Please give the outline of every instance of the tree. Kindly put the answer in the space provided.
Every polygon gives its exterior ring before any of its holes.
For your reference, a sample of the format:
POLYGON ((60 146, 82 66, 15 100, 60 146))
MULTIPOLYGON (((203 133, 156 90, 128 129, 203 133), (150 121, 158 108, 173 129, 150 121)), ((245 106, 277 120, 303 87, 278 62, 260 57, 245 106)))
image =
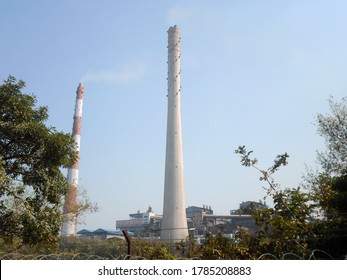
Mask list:
POLYGON ((314 195, 317 205, 319 208, 320 218, 315 221, 314 229, 316 233, 316 238, 312 242, 312 246, 322 250, 332 257, 338 259, 347 257, 347 175, 331 178, 317 188, 314 189, 314 195))
POLYGON ((335 258, 345 258, 347 255, 347 98, 342 98, 341 102, 336 102, 331 96, 329 100, 330 113, 325 115, 323 114, 317 114, 317 133, 324 138, 326 145, 326 151, 321 152, 317 152, 317 158, 322 170, 314 172, 309 172, 305 179, 305 185, 312 194, 313 200, 315 201, 319 218, 315 222, 315 230, 317 238, 312 241, 313 245, 323 250, 335 258))
POLYGON ((272 166, 266 169, 259 168, 257 164, 258 160, 251 157, 252 151, 247 152, 245 146, 241 146, 234 152, 241 156, 241 164, 247 167, 252 167, 258 170, 261 174, 260 180, 266 182, 269 187, 266 187, 267 195, 273 199, 274 206, 267 209, 260 209, 254 216, 259 229, 257 235, 253 241, 253 245, 257 244, 257 251, 262 254, 268 253, 272 254, 278 258, 282 258, 284 254, 289 253, 297 255, 301 258, 305 258, 309 253, 308 242, 313 236, 313 232, 311 228, 311 224, 314 205, 310 202, 311 198, 310 194, 306 192, 302 192, 300 188, 283 188, 274 180, 273 175, 281 166, 287 165, 288 154, 286 153, 277 156, 272 166))
POLYGON ((35 245, 44 244, 49 247, 57 244, 61 220, 61 214, 62 196, 66 194, 68 187, 67 180, 60 170, 72 165, 75 161, 77 156, 74 150, 75 144, 71 135, 59 132, 53 127, 44 124, 48 117, 48 107, 36 107, 36 96, 22 93, 26 83, 20 80, 18 81, 10 75, 0 87, 0 153, 1 157, 0 172, 0 236, 6 243, 19 246, 24 245, 35 245))
POLYGON ((253 240, 253 249, 257 248, 258 252, 270 253, 278 257, 287 253, 295 254, 301 258, 306 258, 316 250, 324 251, 324 257, 341 259, 347 257, 347 98, 342 98, 341 102, 335 102, 332 97, 329 99, 330 113, 326 115, 322 114, 317 115, 317 133, 324 138, 326 143, 326 151, 317 153, 321 170, 316 172, 308 171, 303 184, 304 190, 300 188, 284 189, 274 180, 272 175, 282 166, 287 164, 288 154, 278 155, 270 168, 262 169, 257 166, 258 160, 251 157, 252 151, 248 152, 244 146, 240 146, 235 152, 240 155, 242 165, 256 168, 261 174, 260 180, 267 183, 267 195, 272 197, 274 206, 266 210, 259 211, 255 216, 259 229, 257 235, 253 240))
POLYGON ((267 209, 268 207, 266 204, 260 201, 258 202, 252 201, 248 201, 246 202, 242 202, 240 205, 238 210, 236 210, 236 213, 240 215, 253 215, 257 214, 257 211, 263 209, 267 209))
POLYGON ((317 133, 325 139, 327 150, 324 152, 318 152, 318 160, 324 172, 333 176, 339 176, 347 173, 347 98, 342 98, 341 102, 335 102, 332 96, 328 100, 331 113, 326 115, 322 114, 317 115, 317 133))
POLYGON ((161 242, 157 241, 151 241, 138 239, 134 241, 133 249, 133 253, 134 257, 139 259, 154 260, 171 260, 176 259, 176 256, 169 251, 171 250, 167 247, 172 245, 161 242))

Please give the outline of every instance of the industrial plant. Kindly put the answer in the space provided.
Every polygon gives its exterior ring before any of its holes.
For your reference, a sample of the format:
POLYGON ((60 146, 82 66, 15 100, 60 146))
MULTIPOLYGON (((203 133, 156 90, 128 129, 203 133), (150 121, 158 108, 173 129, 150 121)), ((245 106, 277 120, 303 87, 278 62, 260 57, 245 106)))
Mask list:
MULTIPOLYGON (((245 230, 252 234, 257 230, 257 227, 252 216, 245 214, 234 214, 236 210, 231 210, 229 214, 214 214, 213 210, 211 206, 203 205, 202 207, 194 206, 188 206, 185 210, 186 222, 189 233, 187 237, 196 239, 201 238, 208 232, 215 234, 219 232, 223 232, 227 236, 231 238, 240 230, 245 230)), ((152 239, 157 239, 161 238, 163 215, 159 215, 152 211, 152 207, 149 206, 147 212, 140 212, 140 209, 135 213, 129 214, 129 219, 125 220, 116 220, 116 228, 119 230, 127 230, 135 236, 152 239)), ((167 240, 165 241, 173 242, 177 240, 167 240)))
POLYGON ((150 206, 146 212, 138 212, 129 214, 129 219, 116 221, 116 230, 99 229, 95 230, 83 230, 76 232, 77 217, 75 211, 77 204, 78 178, 79 172, 79 160, 84 87, 82 83, 77 87, 72 134, 76 144, 77 161, 68 171, 67 177, 70 188, 65 197, 64 214, 64 221, 61 228, 61 236, 79 236, 85 238, 99 238, 106 239, 115 235, 119 236, 122 230, 126 230, 136 236, 159 239, 165 242, 177 242, 193 237, 202 236, 208 232, 216 233, 221 232, 232 236, 241 228, 253 232, 257 229, 251 216, 244 213, 232 212, 225 215, 218 215, 214 214, 211 206, 203 205, 202 207, 190 206, 186 208, 185 203, 184 174, 181 116, 181 102, 180 35, 179 28, 175 25, 168 29, 168 57, 167 98, 168 102, 167 117, 166 148, 163 211, 162 215, 155 214, 150 206))

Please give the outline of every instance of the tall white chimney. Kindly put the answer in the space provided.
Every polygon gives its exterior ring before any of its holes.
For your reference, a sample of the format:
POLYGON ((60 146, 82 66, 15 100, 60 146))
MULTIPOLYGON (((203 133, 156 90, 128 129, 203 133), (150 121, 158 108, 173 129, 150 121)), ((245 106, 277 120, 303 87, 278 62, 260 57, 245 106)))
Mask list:
POLYGON ((182 138, 181 119, 180 98, 181 94, 180 77, 180 35, 178 27, 176 25, 168 29, 168 111, 167 126, 166 149, 165 177, 164 188, 164 198, 163 217, 161 229, 161 240, 167 242, 177 242, 184 240, 188 237, 188 231, 185 204, 184 177, 182 138))

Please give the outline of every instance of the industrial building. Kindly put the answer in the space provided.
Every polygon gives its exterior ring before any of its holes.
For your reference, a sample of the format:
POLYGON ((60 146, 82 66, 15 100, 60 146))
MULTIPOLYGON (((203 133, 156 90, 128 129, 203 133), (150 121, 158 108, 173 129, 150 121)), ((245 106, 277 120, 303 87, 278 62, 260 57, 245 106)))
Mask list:
MULTIPOLYGON (((203 207, 191 206, 186 208, 185 201, 183 151, 181 119, 181 69, 180 32, 178 27, 174 25, 168 29, 168 58, 167 97, 168 103, 166 141, 166 147, 165 170, 163 215, 156 215, 150 206, 146 212, 137 212, 129 215, 129 220, 116 220, 116 228, 120 230, 127 230, 138 236, 159 238, 163 241, 178 242, 194 235, 203 235, 209 232, 215 233, 219 232, 234 234, 238 229, 243 228, 253 233, 257 228, 251 215, 245 212, 230 212, 230 215, 218 215, 214 214, 211 206, 203 205, 203 207)), ((79 159, 75 163, 68 171, 68 180, 70 188, 65 198, 64 213, 65 220, 62 225, 61 236, 76 236, 76 227, 77 215, 73 212, 77 205, 77 198, 79 167, 79 159)), ((77 89, 72 134, 76 144, 76 152, 79 158, 84 87, 81 82, 77 89)), ((84 230, 78 231, 77 235, 87 238, 106 238, 122 231, 99 229, 95 231, 84 230)), ((261 202, 259 205, 252 202, 244 202, 240 209, 245 209, 262 207, 261 202)))
POLYGON ((152 236, 157 235, 154 233, 159 232, 161 227, 162 215, 157 215, 153 212, 151 207, 149 206, 147 212, 141 212, 138 209, 137 213, 129 214, 129 219, 125 220, 116 220, 116 228, 122 230, 127 230, 134 233, 135 235, 139 235, 147 233, 153 233, 152 236))
MULTIPOLYGON (((243 229, 249 231, 252 235, 257 229, 254 219, 251 215, 244 215, 234 214, 218 215, 214 214, 211 206, 203 205, 203 207, 192 206, 186 207, 186 219, 190 236, 202 236, 209 232, 215 233, 222 232, 233 236, 238 230, 243 229)), ((129 220, 116 220, 116 228, 120 230, 127 230, 134 233, 135 236, 146 237, 159 238, 161 230, 162 220, 162 215, 158 215, 153 212, 150 206, 147 211, 143 213, 139 211, 134 214, 129 214, 129 220)))
POLYGON ((100 228, 96 230, 93 230, 83 229, 77 232, 77 237, 81 239, 87 240, 91 239, 104 240, 111 238, 117 237, 118 238, 122 238, 123 240, 123 234, 121 230, 107 229, 100 228))

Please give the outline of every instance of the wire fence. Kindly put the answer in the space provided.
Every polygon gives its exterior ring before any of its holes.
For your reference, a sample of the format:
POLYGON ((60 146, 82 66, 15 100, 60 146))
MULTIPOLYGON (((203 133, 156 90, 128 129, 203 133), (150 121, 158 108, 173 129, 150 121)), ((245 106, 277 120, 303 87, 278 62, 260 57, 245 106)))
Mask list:
MULTIPOLYGON (((145 258, 143 257, 131 255, 120 255, 116 256, 104 257, 98 255, 83 253, 70 253, 48 254, 30 254, 12 253, 8 253, 0 256, 0 260, 145 260, 145 258)), ((257 260, 323 260, 321 259, 328 260, 326 259, 335 260, 332 256, 321 250, 317 249, 312 251, 308 258, 305 258, 294 253, 284 253, 280 258, 270 253, 265 253, 260 256, 257 260)), ((199 258, 196 257, 192 258, 182 258, 180 259, 193 260, 202 260, 199 258)), ((345 259, 347 261, 347 255, 345 259)))
POLYGON ((29 254, 29 255, 17 253, 9 253, 0 256, 1 261, 2 260, 115 260, 144 259, 144 258, 127 255, 112 256, 108 257, 103 257, 98 255, 83 253, 70 253, 48 254, 40 254, 42 255, 29 254))
MULTIPOLYGON (((270 253, 266 253, 261 255, 258 259, 259 260, 265 260, 263 259, 270 260, 296 260, 323 260, 321 259, 328 260, 326 259, 334 260, 334 258, 329 254, 321 250, 317 249, 314 249, 310 254, 308 258, 305 258, 297 254, 288 252, 283 254, 282 257, 279 258, 274 255, 270 253)), ((347 259, 347 255, 346 258, 344 259, 347 259)))

